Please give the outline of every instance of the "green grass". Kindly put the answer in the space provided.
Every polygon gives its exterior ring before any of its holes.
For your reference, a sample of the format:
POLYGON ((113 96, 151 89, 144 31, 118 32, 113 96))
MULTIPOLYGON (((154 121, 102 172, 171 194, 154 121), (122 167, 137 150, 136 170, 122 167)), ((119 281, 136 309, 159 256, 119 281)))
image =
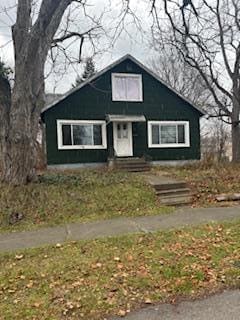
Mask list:
POLYGON ((233 223, 220 224, 202 226, 197 228, 186 228, 181 230, 155 233, 144 235, 134 235, 91 241, 83 241, 76 243, 67 243, 61 246, 49 247, 32 250, 28 250, 15 254, 0 254, 0 318, 6 320, 38 319, 45 320, 70 319, 91 319, 97 320, 118 314, 122 315, 148 303, 172 301, 179 297, 195 297, 202 294, 214 292, 223 288, 240 286, 240 221, 233 223))
POLYGON ((146 184, 143 178, 139 175, 113 171, 103 170, 78 170, 70 172, 48 172, 42 175, 38 182, 19 187, 11 187, 4 185, 0 185, 0 231, 18 230, 31 229, 43 226, 51 226, 68 222, 81 222, 125 216, 136 216, 151 215, 171 212, 174 208, 168 208, 161 206, 152 188, 146 184), (9 215, 14 212, 18 212, 23 214, 24 218, 20 223, 13 226, 9 226, 9 215))

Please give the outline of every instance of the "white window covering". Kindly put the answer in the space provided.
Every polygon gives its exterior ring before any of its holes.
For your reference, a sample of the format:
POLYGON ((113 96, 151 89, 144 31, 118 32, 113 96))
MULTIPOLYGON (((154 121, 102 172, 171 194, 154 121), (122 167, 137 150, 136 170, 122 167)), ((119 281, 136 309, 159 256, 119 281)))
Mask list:
POLYGON ((58 149, 107 149, 106 134, 106 125, 105 121, 91 120, 90 121, 86 120, 57 120, 57 129, 58 145, 58 149))
POLYGON ((124 77, 116 76, 114 80, 115 82, 115 99, 118 100, 126 100, 127 96, 126 89, 126 79, 124 77))
POLYGON ((133 74, 112 74, 112 95, 113 101, 142 101, 142 77, 141 75, 133 74))
POLYGON ((182 147, 190 147, 189 121, 148 121, 148 143, 149 147, 154 148, 161 148, 182 147))
POLYGON ((131 78, 126 78, 126 85, 127 99, 132 100, 138 100, 141 96, 140 91, 139 78, 137 77, 129 77, 131 78))

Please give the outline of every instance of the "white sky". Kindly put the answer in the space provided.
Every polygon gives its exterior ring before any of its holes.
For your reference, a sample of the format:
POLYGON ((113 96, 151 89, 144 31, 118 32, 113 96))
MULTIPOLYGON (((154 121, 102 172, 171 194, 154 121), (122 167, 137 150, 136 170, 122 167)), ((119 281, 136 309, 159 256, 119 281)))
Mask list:
MULTIPOLYGON (((127 29, 131 37, 125 32, 122 33, 114 45, 114 47, 96 56, 95 61, 97 70, 100 70, 115 60, 128 53, 131 54, 144 63, 145 63, 151 54, 146 36, 141 36, 141 32, 136 28, 135 24, 131 24, 127 19, 127 29)), ((14 0, 1 0, 0 5, 0 58, 9 65, 13 67, 14 63, 14 54, 11 39, 11 26, 14 22, 15 10, 8 10, 8 13, 4 12, 4 8, 12 7, 18 1, 14 0)), ((104 20, 106 29, 110 32, 109 27, 113 28, 115 27, 114 23, 117 21, 120 10, 122 4, 122 0, 89 0, 95 5, 88 8, 91 15, 97 16, 105 8, 106 13, 104 20)), ((46 79, 46 90, 49 92, 63 93, 71 88, 71 84, 74 83, 77 73, 81 73, 82 69, 81 65, 74 65, 74 68, 69 67, 67 73, 64 73, 64 76, 60 75, 52 74, 46 79)), ((145 17, 141 20, 141 24, 145 31, 150 32, 151 19, 147 17, 146 12, 149 1, 141 0, 142 1, 135 0, 131 1, 134 12, 140 17, 145 17)), ((83 55, 87 56, 86 50, 86 46, 83 55)), ((75 49, 77 54, 78 44, 75 49)), ((107 41, 103 37, 102 42, 107 41)))

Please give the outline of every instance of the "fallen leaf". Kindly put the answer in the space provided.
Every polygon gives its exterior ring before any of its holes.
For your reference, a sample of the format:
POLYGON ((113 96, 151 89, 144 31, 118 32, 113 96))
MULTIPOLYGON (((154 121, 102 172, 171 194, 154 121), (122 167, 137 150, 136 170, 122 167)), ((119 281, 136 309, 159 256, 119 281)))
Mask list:
POLYGON ((114 257, 114 261, 120 261, 120 258, 118 257, 114 257))
POLYGON ((147 298, 144 300, 145 304, 152 304, 152 302, 150 298, 147 298))
POLYGON ((119 310, 118 312, 118 316, 123 317, 126 315, 126 311, 124 310, 119 310))
POLYGON ((24 258, 24 255, 16 255, 15 258, 16 260, 20 260, 24 258))

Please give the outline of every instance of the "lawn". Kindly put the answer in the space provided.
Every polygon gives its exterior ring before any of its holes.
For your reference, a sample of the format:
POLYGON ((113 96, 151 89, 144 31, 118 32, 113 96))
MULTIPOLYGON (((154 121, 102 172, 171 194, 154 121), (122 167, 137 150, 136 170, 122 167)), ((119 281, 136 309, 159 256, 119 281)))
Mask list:
POLYGON ((240 202, 224 202, 218 203, 215 198, 217 194, 226 193, 234 193, 232 192, 240 193, 240 165, 234 165, 229 163, 225 164, 217 163, 219 164, 207 164, 203 162, 200 162, 195 164, 182 167, 157 167, 153 169, 156 174, 166 174, 187 181, 192 190, 194 194, 193 201, 193 206, 202 207, 224 205, 236 205, 240 203, 240 202))
POLYGON ((70 320, 77 319, 99 320, 115 315, 123 315, 139 307, 148 305, 157 302, 174 301, 180 297, 195 297, 205 293, 209 293, 228 287, 240 287, 240 221, 234 223, 207 225, 195 228, 187 228, 175 231, 162 232, 142 235, 135 235, 105 239, 86 242, 70 243, 10 254, 0 255, 0 318, 4 320, 41 319, 51 320, 66 319, 70 320))
POLYGON ((0 185, 0 231, 8 231, 30 229, 36 228, 42 226, 49 226, 77 221, 81 222, 95 220, 125 216, 137 216, 158 214, 171 212, 174 208, 168 208, 161 206, 152 188, 146 184, 144 180, 140 175, 114 171, 104 170, 78 170, 70 172, 47 172, 41 175, 38 182, 19 187, 11 187, 4 185, 0 185), (13 213, 21 213, 25 218, 19 223, 15 225, 9 225, 9 216, 13 213))

